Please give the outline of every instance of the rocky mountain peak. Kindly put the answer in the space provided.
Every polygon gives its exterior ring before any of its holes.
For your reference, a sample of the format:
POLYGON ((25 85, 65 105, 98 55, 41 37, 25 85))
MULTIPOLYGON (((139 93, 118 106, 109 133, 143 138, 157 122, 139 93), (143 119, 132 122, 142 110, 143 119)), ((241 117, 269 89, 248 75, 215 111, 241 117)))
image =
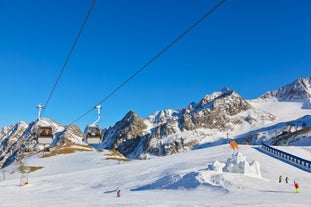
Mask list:
POLYGON ((117 149, 121 143, 125 141, 125 140, 134 139, 140 137, 144 135, 144 132, 147 127, 144 122, 144 120, 140 117, 133 111, 129 111, 124 117, 122 120, 117 122, 114 126, 107 129, 105 135, 104 140, 105 140, 103 144, 107 148, 117 149))
POLYGON ((140 118, 141 119, 135 112, 131 110, 131 111, 128 112, 120 122, 128 124, 131 124, 135 122, 139 122, 140 118))
POLYGON ((121 121, 125 126, 121 132, 125 137, 126 139, 130 139, 135 138, 138 136, 142 136, 143 134, 143 132, 147 127, 144 122, 144 120, 135 113, 136 112, 131 111, 127 113, 127 115, 121 121))
POLYGON ((308 78, 300 78, 295 81, 280 88, 276 90, 268 92, 265 94, 259 97, 260 98, 266 100, 275 98, 279 101, 297 101, 311 99, 311 77, 306 77, 308 78))
POLYGON ((162 124, 168 122, 170 120, 174 119, 178 119, 179 113, 179 111, 170 109, 166 109, 168 110, 164 110, 158 111, 147 117, 146 120, 154 124, 162 124))
POLYGON ((267 120, 272 121, 274 117, 262 112, 256 111, 247 101, 234 91, 227 88, 225 88, 218 92, 215 92, 210 95, 206 95, 197 105, 191 104, 191 108, 189 105, 185 111, 184 109, 180 121, 181 130, 194 130, 199 128, 212 129, 216 129, 220 131, 224 131, 229 130, 235 128, 235 125, 241 124, 244 122, 250 122, 251 119, 253 123, 254 122, 262 120, 267 120), (244 112, 244 115, 236 116, 243 112, 244 112), (249 116, 254 118, 246 118, 249 116))
POLYGON ((241 111, 251 109, 252 107, 248 102, 237 93, 234 91, 227 88, 223 88, 220 92, 214 92, 214 93, 210 95, 206 95, 199 103, 195 108, 195 110, 201 110, 204 108, 208 109, 212 112, 217 112, 227 113, 231 115, 235 115, 241 111))
POLYGON ((80 128, 76 125, 70 125, 65 128, 65 129, 60 135, 58 139, 58 142, 61 144, 68 142, 72 142, 76 143, 83 144, 82 139, 84 135, 80 128))
POLYGON ((199 102, 195 108, 201 108, 203 107, 208 108, 210 107, 210 103, 223 95, 223 93, 221 92, 214 92, 214 93, 204 96, 204 98, 199 102))

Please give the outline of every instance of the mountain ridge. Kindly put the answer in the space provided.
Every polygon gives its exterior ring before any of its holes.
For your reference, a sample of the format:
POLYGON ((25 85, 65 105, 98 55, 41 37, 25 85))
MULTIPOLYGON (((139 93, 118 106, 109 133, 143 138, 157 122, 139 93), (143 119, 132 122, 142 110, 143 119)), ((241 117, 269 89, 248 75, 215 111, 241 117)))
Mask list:
POLYGON ((275 99, 275 100, 283 102, 286 101, 304 101, 304 105, 303 107, 307 109, 311 108, 311 77, 306 77, 308 78, 300 78, 291 83, 284 86, 278 89, 271 91, 268 92, 259 97, 258 99, 265 100, 271 100, 275 99))
MULTIPOLYGON (((272 113, 262 110, 253 105, 250 101, 245 99, 236 92, 228 88, 221 89, 223 90, 206 95, 198 103, 192 102, 185 107, 177 110, 169 109, 157 111, 145 118, 142 118, 133 111, 130 111, 119 121, 115 125, 105 129, 104 139, 102 143, 93 147, 100 149, 112 149, 117 150, 128 158, 138 159, 145 159, 151 156, 167 155, 189 150, 197 146, 208 143, 220 143, 225 141, 229 134, 239 138, 240 143, 253 143, 258 144, 260 140, 266 140, 256 136, 256 130, 251 130, 247 136, 237 136, 243 134, 243 129, 248 128, 248 129, 263 128, 276 122, 278 118, 272 113)), ((28 124, 22 121, 17 124, 5 127, 0 132, 0 142, 1 146, 0 157, 0 166, 5 166, 13 162, 18 154, 22 153, 27 148, 31 148, 35 153, 44 149, 33 141, 32 136, 34 128, 38 123, 38 121, 28 124)), ((311 78, 301 78, 274 91, 269 92, 251 101, 262 102, 274 101, 281 102, 304 102, 304 109, 311 96, 311 78)), ((54 133, 54 139, 52 146, 61 147, 65 142, 70 142, 87 145, 83 141, 83 132, 76 125, 68 126, 64 126, 49 119, 41 119, 39 124, 52 126, 54 133)), ((279 129, 281 134, 286 128, 279 129)), ((271 136, 266 139, 271 139, 275 136, 271 136)))

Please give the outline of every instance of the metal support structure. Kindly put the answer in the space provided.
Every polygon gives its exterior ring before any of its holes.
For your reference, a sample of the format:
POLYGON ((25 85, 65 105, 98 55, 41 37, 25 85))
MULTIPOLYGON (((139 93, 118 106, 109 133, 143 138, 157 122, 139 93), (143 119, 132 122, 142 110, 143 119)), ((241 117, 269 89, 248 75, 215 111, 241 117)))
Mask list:
POLYGON ((20 184, 19 186, 21 186, 19 187, 23 186, 30 184, 28 182, 28 176, 29 172, 27 171, 28 172, 24 173, 21 175, 20 184))
POLYGON ((45 107, 45 106, 39 104, 37 107, 38 109, 38 120, 40 120, 41 113, 42 111, 45 107))
POLYGON ((96 125, 100 120, 101 112, 100 114, 101 105, 96 105, 95 108, 97 108, 98 112, 98 116, 97 120, 93 123, 92 122, 91 126, 96 126, 96 125))
POLYGON ((5 175, 6 171, 7 170, 4 170, 2 171, 3 175, 3 179, 1 180, 5 181, 6 179, 5 175))
POLYGON ((45 154, 44 154, 46 146, 46 144, 43 144, 43 148, 42 152, 43 152, 42 156, 43 158, 45 154))

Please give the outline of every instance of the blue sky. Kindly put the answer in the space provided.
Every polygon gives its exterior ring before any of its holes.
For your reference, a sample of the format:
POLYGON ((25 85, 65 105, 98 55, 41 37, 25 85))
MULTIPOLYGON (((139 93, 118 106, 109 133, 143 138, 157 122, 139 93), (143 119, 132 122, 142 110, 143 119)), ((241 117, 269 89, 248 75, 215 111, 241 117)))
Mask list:
MULTIPOLYGON (((203 96, 227 87, 238 92, 242 96, 247 99, 255 98, 270 90, 276 89, 301 77, 309 77, 311 69, 311 0, 294 0, 227 0, 224 4, 158 59, 102 104, 102 118, 99 126, 107 127, 122 119, 128 111, 133 110, 143 118, 158 110, 183 108, 193 101, 198 102, 203 96)), ((96 4, 67 66, 43 115, 63 124, 69 124, 94 106, 214 6, 220 1, 209 0, 97 0, 96 4)), ((28 122, 35 121, 37 114, 36 105, 45 103, 63 65, 84 18, 92 2, 91 0, 17 1, 0 0, 0 90, 1 94, 0 111, 0 127, 8 126, 22 120, 28 122)), ((96 120, 98 113, 95 110, 75 123, 82 127, 96 120)))

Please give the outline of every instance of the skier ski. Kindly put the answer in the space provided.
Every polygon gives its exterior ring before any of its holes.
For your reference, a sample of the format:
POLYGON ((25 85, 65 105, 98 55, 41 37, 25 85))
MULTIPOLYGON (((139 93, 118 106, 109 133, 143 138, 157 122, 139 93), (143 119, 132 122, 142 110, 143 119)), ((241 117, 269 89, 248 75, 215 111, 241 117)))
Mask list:
POLYGON ((297 182, 294 181, 294 186, 297 194, 298 192, 299 194, 300 189, 299 191, 299 186, 297 182))

